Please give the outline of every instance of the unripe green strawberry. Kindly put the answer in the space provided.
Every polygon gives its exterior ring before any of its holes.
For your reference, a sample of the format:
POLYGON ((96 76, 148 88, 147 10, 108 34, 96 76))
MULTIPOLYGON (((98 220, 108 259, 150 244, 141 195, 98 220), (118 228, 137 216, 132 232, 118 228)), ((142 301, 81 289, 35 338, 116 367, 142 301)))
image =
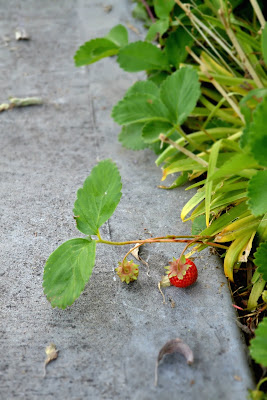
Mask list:
POLYGON ((161 282, 161 286, 168 286, 173 285, 177 287, 187 287, 191 285, 196 282, 198 276, 198 272, 195 264, 189 259, 187 259, 183 256, 180 260, 174 258, 172 262, 169 262, 170 266, 166 267, 168 271, 166 276, 164 276, 161 282))
POLYGON ((139 272, 138 265, 134 264, 132 260, 130 261, 126 260, 121 263, 119 262, 118 264, 120 265, 114 270, 118 273, 117 274, 122 282, 126 282, 128 284, 132 281, 137 280, 137 279, 139 272))

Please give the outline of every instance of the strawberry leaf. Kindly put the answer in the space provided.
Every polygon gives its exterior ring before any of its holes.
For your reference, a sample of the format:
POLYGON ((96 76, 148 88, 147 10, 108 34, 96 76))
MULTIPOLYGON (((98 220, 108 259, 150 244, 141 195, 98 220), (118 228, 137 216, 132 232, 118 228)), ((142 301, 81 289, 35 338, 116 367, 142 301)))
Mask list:
POLYGON ((174 32, 169 35, 166 41, 165 47, 166 53, 169 63, 175 67, 175 68, 179 68, 180 63, 184 62, 187 57, 188 54, 185 48, 186 46, 190 47, 192 45, 193 41, 192 37, 191 37, 183 27, 178 27, 178 29, 174 32))
POLYGON ((255 256, 255 258, 254 262, 257 267, 258 265, 258 267, 257 271, 263 275, 263 279, 266 281, 267 281, 267 266, 266 262, 267 256, 267 241, 266 241, 262 243, 261 243, 256 252, 254 256, 255 256))
POLYGON ((104 38, 98 38, 89 41, 83 44, 77 51, 74 57, 75 64, 77 67, 86 65, 94 63, 103 58, 115 55, 119 52, 119 47, 112 41, 108 39, 104 38))
POLYGON ((147 122, 153 120, 169 121, 169 114, 167 109, 163 103, 156 97, 150 94, 144 93, 134 93, 130 95, 125 97, 115 105, 112 111, 112 116, 115 121, 120 125, 126 125, 131 124, 137 122, 147 122))
POLYGON ((249 137, 249 131, 253 116, 253 113, 264 97, 267 93, 267 88, 258 88, 250 91, 240 102, 240 109, 245 118, 246 125, 243 131, 242 135, 240 139, 240 145, 243 149, 248 143, 249 137))
POLYGON ((250 352, 251 356, 255 361, 263 366, 263 367, 267 367, 267 345, 266 347, 267 339, 267 318, 265 317, 259 324, 256 330, 255 331, 255 338, 251 340, 250 347, 250 352))
POLYGON ((76 67, 82 66, 94 63, 103 58, 115 55, 118 53, 120 47, 126 46, 128 43, 128 33, 125 27, 119 24, 110 30, 106 37, 93 39, 83 44, 77 51, 74 57, 76 67))
POLYGON ((77 193, 77 199, 75 202, 73 211, 74 213, 78 229, 85 234, 90 235, 97 235, 99 227, 100 227, 108 220, 115 210, 121 198, 121 180, 119 172, 115 164, 110 160, 105 160, 98 163, 97 167, 94 167, 91 173, 84 182, 83 188, 79 189, 77 193))
POLYGON ((154 6, 155 12, 158 18, 165 18, 169 17, 169 14, 175 4, 175 1, 173 0, 163 0, 165 1, 159 0, 154 0, 154 6))
POLYGON ((248 186, 248 190, 247 194, 248 198, 248 205, 254 216, 259 216, 265 214, 267 211, 267 170, 262 171, 258 171, 250 180, 248 186))
POLYGON ((120 49, 118 56, 118 62, 121 68, 128 72, 136 72, 146 70, 169 70, 168 60, 165 54, 156 46, 150 43, 139 41, 137 41, 126 46, 120 49))
POLYGON ((128 32, 126 28, 122 25, 121 24, 114 26, 106 36, 106 38, 110 40, 119 47, 122 47, 127 45, 128 43, 128 32))
POLYGON ((261 40, 262 48, 263 57, 266 65, 267 65, 267 24, 265 24, 265 26, 262 32, 261 40))
POLYGON ((44 271, 43 282, 44 292, 53 307, 58 307, 64 309, 69 306, 79 297, 90 277, 91 276, 95 261, 95 252, 96 242, 91 240, 78 238, 67 241, 60 246, 51 254, 46 263, 44 271))
POLYGON ((170 123, 161 121, 152 121, 145 124, 142 131, 142 137, 145 143, 153 143, 159 140, 159 136, 162 132, 166 135, 169 130, 172 129, 172 125, 170 123))
POLYGON ((140 150, 145 148, 148 146, 144 141, 142 137, 142 129, 144 125, 144 123, 135 123, 129 125, 123 126, 118 138, 124 147, 133 150, 140 150))
POLYGON ((174 73, 170 76, 162 83, 160 91, 160 97, 162 101, 168 109, 171 115, 172 121, 173 122, 178 124, 182 124, 195 107, 198 99, 200 95, 200 85, 198 81, 198 76, 196 71, 189 67, 184 67, 174 73))
POLYGON ((149 81, 137 81, 129 88, 125 94, 124 98, 125 98, 133 94, 139 93, 148 94, 153 95, 151 96, 159 97, 159 89, 153 82, 149 81))
POLYGON ((153 41, 158 33, 161 37, 168 29, 169 25, 169 19, 167 18, 164 19, 161 19, 152 24, 149 29, 145 39, 147 41, 153 41))
POLYGON ((250 125, 248 135, 248 144, 250 148, 251 152, 260 165, 267 167, 267 159, 266 155, 267 141, 266 118, 267 110, 267 95, 265 95, 263 101, 258 105, 253 114, 253 121, 250 125))

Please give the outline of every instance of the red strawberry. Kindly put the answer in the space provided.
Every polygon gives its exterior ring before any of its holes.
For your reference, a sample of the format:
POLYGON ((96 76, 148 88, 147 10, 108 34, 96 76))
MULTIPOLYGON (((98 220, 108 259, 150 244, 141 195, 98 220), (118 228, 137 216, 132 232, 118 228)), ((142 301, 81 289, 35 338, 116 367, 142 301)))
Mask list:
POLYGON ((161 282, 161 286, 168 286, 173 285, 177 287, 187 287, 191 285, 196 282, 198 276, 198 272, 195 264, 189 259, 186 260, 184 256, 179 260, 174 258, 172 262, 168 263, 171 265, 165 269, 168 269, 168 275, 164 277, 161 282))

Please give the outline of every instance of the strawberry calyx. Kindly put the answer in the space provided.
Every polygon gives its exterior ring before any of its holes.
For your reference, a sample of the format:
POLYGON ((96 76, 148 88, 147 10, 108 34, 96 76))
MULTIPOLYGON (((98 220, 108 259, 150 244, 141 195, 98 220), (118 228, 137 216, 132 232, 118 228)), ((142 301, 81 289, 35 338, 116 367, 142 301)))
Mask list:
POLYGON ((133 281, 138 279, 137 278, 139 273, 138 265, 133 263, 132 259, 131 261, 128 261, 127 259, 122 262, 117 263, 120 265, 114 270, 118 273, 117 274, 122 282, 126 282, 128 284, 133 281))
POLYGON ((173 258, 173 262, 169 262, 169 266, 165 267, 166 271, 167 270, 168 277, 171 278, 175 276, 177 276, 177 278, 182 280, 186 274, 186 273, 190 266, 187 262, 186 264, 186 259, 184 255, 177 259, 173 258))
POLYGON ((198 276, 198 272, 196 267, 192 260, 186 259, 183 255, 178 259, 173 258, 173 262, 169 262, 169 266, 165 267, 167 271, 166 270, 167 275, 163 277, 159 285, 162 287, 172 286, 171 285, 178 287, 184 287, 191 286, 196 281, 198 276))

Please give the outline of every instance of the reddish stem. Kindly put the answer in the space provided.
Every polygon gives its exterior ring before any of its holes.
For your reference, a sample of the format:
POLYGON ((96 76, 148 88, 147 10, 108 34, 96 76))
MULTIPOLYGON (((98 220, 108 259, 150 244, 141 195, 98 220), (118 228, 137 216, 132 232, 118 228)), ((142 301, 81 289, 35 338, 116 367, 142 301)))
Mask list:
POLYGON ((155 18, 151 10, 146 1, 147 0, 140 0, 146 9, 147 12, 149 16, 153 23, 154 21, 155 23, 155 18))

